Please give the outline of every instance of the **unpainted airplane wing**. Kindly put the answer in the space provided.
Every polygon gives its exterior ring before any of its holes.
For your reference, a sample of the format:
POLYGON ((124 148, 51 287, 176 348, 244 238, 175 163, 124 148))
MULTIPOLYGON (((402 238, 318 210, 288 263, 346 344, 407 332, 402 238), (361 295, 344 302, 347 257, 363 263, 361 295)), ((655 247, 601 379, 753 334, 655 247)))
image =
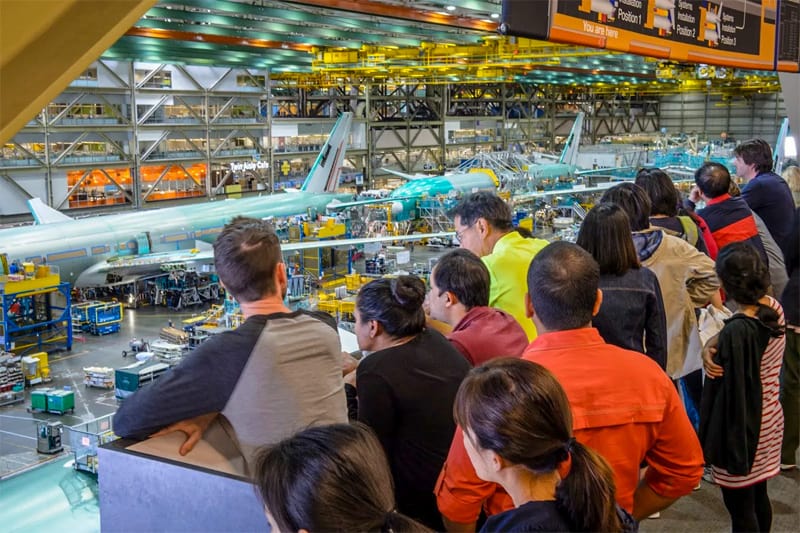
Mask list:
POLYGON ((36 224, 41 225, 73 220, 72 218, 48 206, 40 198, 36 197, 30 199, 27 201, 30 211, 34 218, 36 224))
POLYGON ((620 181, 616 182, 611 182, 601 183, 594 186, 586 187, 574 187, 566 189, 555 189, 524 194, 516 195, 511 198, 512 203, 522 203, 540 198, 566 195, 571 194, 577 194, 604 191, 622 182, 620 181))
POLYGON ((201 263, 209 263, 213 261, 213 249, 209 248, 204 250, 195 248, 191 249, 131 256, 113 257, 97 263, 82 272, 76 281, 74 286, 81 287, 108 286, 112 284, 127 283, 143 277, 163 272, 162 265, 173 263, 183 263, 189 265, 201 263), (119 280, 112 283, 108 281, 108 274, 114 274, 114 278, 119 280))
POLYGON ((383 204, 390 204, 394 202, 399 201, 418 199, 420 197, 414 196, 404 196, 406 197, 380 198, 348 202, 331 202, 326 207, 328 210, 337 211, 348 208, 361 206, 383 204))
POLYGON ((605 175, 607 174, 613 176, 614 172, 630 172, 634 170, 634 167, 604 167, 604 168, 576 170, 574 175, 579 176, 605 175))
MULTIPOLYGON (((156 275, 164 272, 163 265, 174 264, 185 264, 187 267, 213 263, 213 247, 203 249, 198 248, 134 256, 110 258, 98 263, 83 271, 74 284, 78 287, 108 286, 129 283, 141 278, 156 275), (109 282, 109 274, 113 274, 113 281, 109 282)), ((432 233, 348 239, 337 239, 318 241, 307 241, 281 244, 282 253, 304 250, 337 247, 349 247, 377 242, 404 242, 436 238, 446 238, 454 236, 455 232, 439 232, 432 233)))
POLYGON ((383 167, 380 169, 388 173, 399 177, 408 180, 414 180, 422 178, 428 178, 433 176, 421 174, 413 174, 415 175, 408 174, 395 170, 383 167))
MULTIPOLYGON (((634 181, 631 179, 623 179, 614 181, 598 183, 592 186, 579 186, 563 189, 555 189, 523 194, 512 196, 511 203, 518 204, 534 200, 539 198, 596 192, 604 191, 621 183, 634 181)), ((693 179, 674 179, 673 183, 680 183, 693 181, 693 179)))
POLYGON ((388 236, 365 238, 342 239, 319 241, 308 241, 284 244, 281 245, 282 252, 286 252, 309 249, 313 249, 335 247, 346 247, 378 242, 406 242, 426 239, 439 238, 445 238, 454 236, 455 232, 438 232, 436 233, 414 234, 398 236, 388 236))

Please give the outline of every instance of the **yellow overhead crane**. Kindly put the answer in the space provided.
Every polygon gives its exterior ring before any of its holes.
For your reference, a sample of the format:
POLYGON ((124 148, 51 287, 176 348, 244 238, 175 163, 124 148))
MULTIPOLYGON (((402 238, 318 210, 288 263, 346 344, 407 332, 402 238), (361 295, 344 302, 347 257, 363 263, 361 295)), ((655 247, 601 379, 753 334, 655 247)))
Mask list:
POLYGON ((367 77, 378 82, 442 84, 453 83, 491 83, 516 81, 530 72, 554 70, 574 72, 580 78, 571 85, 585 87, 598 94, 613 93, 666 94, 701 91, 712 93, 728 93, 777 92, 781 88, 776 75, 757 75, 735 76, 735 70, 709 66, 682 65, 654 58, 641 57, 631 62, 631 56, 610 51, 522 38, 492 35, 482 38, 481 44, 469 45, 424 42, 417 48, 402 48, 395 46, 362 46, 359 50, 311 47, 313 74, 291 73, 275 73, 271 79, 276 82, 298 87, 328 87, 346 84, 362 84, 367 77), (622 63, 616 70, 608 66, 608 60, 618 58, 622 63), (656 68, 641 69, 642 62, 659 62, 656 68), (638 83, 626 81, 638 76, 646 78, 638 83), (597 65, 597 69, 587 69, 587 62, 597 65))

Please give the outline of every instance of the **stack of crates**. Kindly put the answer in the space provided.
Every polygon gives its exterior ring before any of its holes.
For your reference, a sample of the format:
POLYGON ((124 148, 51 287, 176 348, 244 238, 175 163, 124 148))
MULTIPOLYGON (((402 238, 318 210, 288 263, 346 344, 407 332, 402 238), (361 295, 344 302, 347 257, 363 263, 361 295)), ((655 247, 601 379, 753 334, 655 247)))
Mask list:
POLYGON ((114 388, 114 369, 107 367, 84 367, 84 385, 87 387, 93 387, 109 389, 114 388))
POLYGON ((19 385, 24 386, 24 376, 22 371, 20 358, 9 352, 0 353, 0 393, 7 392, 19 385))
POLYGON ((162 361, 172 366, 176 365, 188 351, 188 344, 176 344, 161 340, 156 340, 150 344, 150 350, 162 361))
POLYGON ((20 384, 14 385, 12 389, 5 392, 0 392, 0 406, 9 405, 17 403, 24 402, 24 388, 21 382, 20 384))

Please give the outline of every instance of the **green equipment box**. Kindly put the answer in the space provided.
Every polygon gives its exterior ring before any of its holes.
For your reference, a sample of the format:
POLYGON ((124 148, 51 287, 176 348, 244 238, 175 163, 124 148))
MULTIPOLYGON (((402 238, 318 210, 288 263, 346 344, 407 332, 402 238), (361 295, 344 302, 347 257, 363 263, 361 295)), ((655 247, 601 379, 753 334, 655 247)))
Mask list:
POLYGON ((159 377, 169 369, 169 365, 164 363, 142 362, 138 362, 131 365, 115 370, 115 395, 117 399, 123 400, 134 393, 141 387, 150 383, 159 377))
POLYGON ((31 411, 44 412, 62 415, 68 412, 74 412, 75 405, 74 392, 70 390, 62 390, 50 388, 34 390, 30 392, 31 402, 31 411))
POLYGON ((40 411, 45 412, 47 409, 47 393, 49 389, 41 389, 39 390, 35 390, 30 392, 31 402, 31 409, 35 411, 40 411))
POLYGON ((74 412, 75 403, 73 391, 57 390, 47 394, 47 411, 51 413, 63 414, 69 411, 74 412))

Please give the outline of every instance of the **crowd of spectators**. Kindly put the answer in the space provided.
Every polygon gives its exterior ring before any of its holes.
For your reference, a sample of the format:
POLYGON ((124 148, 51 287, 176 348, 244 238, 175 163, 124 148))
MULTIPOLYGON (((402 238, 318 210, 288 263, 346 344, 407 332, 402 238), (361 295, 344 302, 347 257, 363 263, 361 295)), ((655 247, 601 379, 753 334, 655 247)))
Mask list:
POLYGON ((467 194, 452 212, 460 248, 442 256, 430 275, 429 287, 414 275, 375 280, 361 287, 355 301, 355 333, 362 356, 359 360, 340 352, 335 326, 326 316, 285 308, 286 274, 276 233, 263 221, 238 217, 226 226, 215 243, 215 262, 221 282, 239 301, 246 320, 240 328, 214 337, 162 379, 128 398, 115 417, 116 432, 136 439, 180 430, 188 437, 180 452, 187 454, 212 424, 221 424, 239 450, 262 498, 271 523, 282 531, 636 531, 638 521, 652 517, 698 487, 705 472, 720 488, 734 531, 769 531, 772 513, 765 480, 795 466, 799 437, 800 342, 798 259, 800 214, 786 180, 772 172, 771 152, 765 142, 753 139, 735 147, 737 175, 746 181, 739 197, 731 194, 731 176, 723 166, 708 162, 695 172, 695 188, 684 204, 668 175, 659 169, 642 169, 635 180, 611 187, 587 214, 575 243, 536 239, 515 230, 509 205, 490 191, 467 194), (730 317, 705 346, 700 341, 698 317, 708 305, 730 317), (772 271, 779 256, 785 276, 777 288, 772 271), (776 244, 770 254, 764 246, 767 237, 776 244))

